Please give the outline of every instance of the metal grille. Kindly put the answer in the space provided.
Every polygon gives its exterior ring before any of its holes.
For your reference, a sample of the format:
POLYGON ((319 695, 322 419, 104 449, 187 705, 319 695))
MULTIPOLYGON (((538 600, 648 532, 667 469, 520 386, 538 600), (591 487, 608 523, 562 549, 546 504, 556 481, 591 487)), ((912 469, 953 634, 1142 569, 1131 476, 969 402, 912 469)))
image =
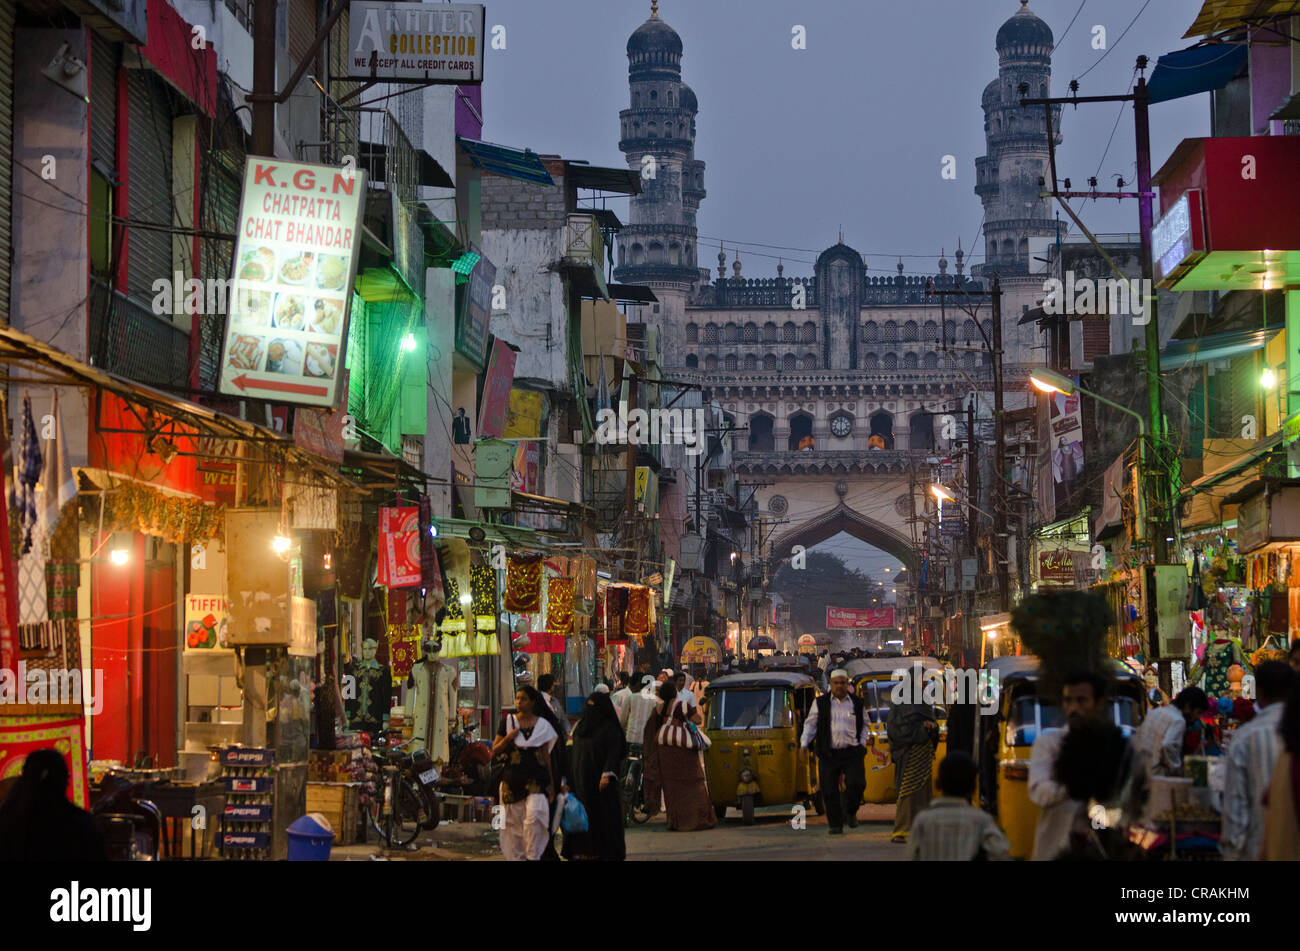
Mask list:
POLYGON ((90 300, 90 339, 92 364, 99 368, 146 384, 165 387, 185 387, 188 381, 188 334, 169 320, 156 316, 148 309, 92 277, 90 300))
POLYGON ((159 279, 170 279, 172 275, 172 238, 169 229, 173 226, 172 164, 172 113, 169 95, 154 74, 147 70, 132 70, 127 74, 130 109, 129 130, 128 216, 135 221, 156 224, 159 228, 130 227, 128 231, 129 250, 127 287, 130 294, 139 301, 149 301, 153 298, 152 283, 159 279))
POLYGON ((92 157, 109 169, 116 171, 117 97, 118 46, 102 37, 98 32, 91 31, 92 39, 90 73, 90 134, 92 157))

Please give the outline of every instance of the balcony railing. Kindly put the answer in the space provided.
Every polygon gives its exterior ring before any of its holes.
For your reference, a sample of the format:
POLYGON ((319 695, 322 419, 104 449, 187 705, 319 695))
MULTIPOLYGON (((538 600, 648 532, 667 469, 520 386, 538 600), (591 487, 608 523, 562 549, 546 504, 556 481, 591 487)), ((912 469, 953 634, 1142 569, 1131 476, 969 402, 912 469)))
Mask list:
POLYGON ((566 264, 581 266, 588 265, 597 273, 604 274, 605 250, 604 238, 595 216, 580 214, 568 214, 564 237, 564 260, 566 264))
POLYGON ((90 353, 92 364, 100 369, 149 385, 182 388, 189 384, 189 333, 166 318, 155 315, 152 311, 92 277, 90 299, 90 353))

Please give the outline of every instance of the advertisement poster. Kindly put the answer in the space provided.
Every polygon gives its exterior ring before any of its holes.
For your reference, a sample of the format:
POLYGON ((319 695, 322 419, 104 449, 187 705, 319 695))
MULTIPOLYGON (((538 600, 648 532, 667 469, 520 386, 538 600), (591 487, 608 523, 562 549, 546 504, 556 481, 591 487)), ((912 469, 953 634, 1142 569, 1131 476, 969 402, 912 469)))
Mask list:
POLYGON ((481 400, 479 419, 478 438, 503 437, 507 421, 517 354, 504 340, 495 339, 491 354, 481 400))
POLYGON ((1080 400, 1078 394, 1070 396, 1055 394, 1049 402, 1049 420, 1051 465, 1055 490, 1056 509, 1063 511, 1083 474, 1083 431, 1080 412, 1080 400))
POLYGON ((482 82, 485 14, 483 4, 432 4, 354 0, 349 11, 348 77, 360 79, 394 80, 436 84, 472 85, 482 82))
POLYGON ((468 282, 457 286, 458 318, 456 328, 455 349, 478 368, 483 366, 487 357, 487 345, 491 314, 492 290, 496 277, 496 267, 482 253, 480 249, 471 244, 471 250, 480 256, 469 276, 468 282))
POLYGON ((895 626, 893 605, 881 608, 848 609, 826 606, 826 628, 834 630, 858 629, 891 628, 895 626))
POLYGON ((685 668, 695 664, 720 664, 722 657, 722 650, 717 641, 705 636, 695 636, 686 641, 682 648, 681 663, 685 668))
POLYGON ((190 594, 185 597, 185 616, 186 650, 209 650, 226 648, 226 632, 228 613, 228 605, 225 597, 220 595, 190 594))
POLYGON ((366 184, 364 172, 250 156, 246 167, 237 240, 231 311, 227 324, 219 388, 222 394, 323 407, 335 406, 347 335, 351 292, 355 279, 366 184))

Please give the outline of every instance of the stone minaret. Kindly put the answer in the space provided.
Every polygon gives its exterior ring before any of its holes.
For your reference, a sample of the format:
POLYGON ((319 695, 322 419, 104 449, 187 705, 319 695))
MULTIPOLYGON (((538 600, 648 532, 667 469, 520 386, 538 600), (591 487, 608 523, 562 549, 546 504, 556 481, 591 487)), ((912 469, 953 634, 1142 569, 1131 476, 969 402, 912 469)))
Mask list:
MULTIPOLYGON (((664 327, 667 345, 684 334, 686 301, 701 277, 697 262, 696 213, 705 194, 703 183, 704 162, 694 159, 697 105, 696 95, 681 79, 682 42, 678 34, 659 17, 657 0, 651 4, 651 17, 633 32, 628 42, 630 108, 620 111, 620 150, 626 155, 629 167, 642 175, 643 194, 631 198, 630 217, 619 237, 619 255, 614 277, 618 282, 649 285, 660 300, 658 313, 645 306, 636 318, 664 327)), ((637 309, 629 308, 630 319, 637 309)))
MULTIPOLYGON (((990 281, 995 270, 1004 279, 1028 274, 1030 237, 1053 237, 1057 234, 1048 199, 1039 199, 1039 177, 1048 180, 1051 175, 1043 107, 1020 107, 1020 84, 1027 84, 1030 99, 1050 96, 1051 59, 1054 43, 1051 28, 1028 9, 1028 0, 1021 0, 1021 9, 1001 26, 996 35, 996 48, 999 55, 999 76, 984 89, 982 104, 985 115, 986 156, 976 159, 977 184, 975 190, 985 206, 985 264, 971 270, 990 281)), ((1055 105, 1053 122, 1058 146, 1060 141, 1060 107, 1055 105)))

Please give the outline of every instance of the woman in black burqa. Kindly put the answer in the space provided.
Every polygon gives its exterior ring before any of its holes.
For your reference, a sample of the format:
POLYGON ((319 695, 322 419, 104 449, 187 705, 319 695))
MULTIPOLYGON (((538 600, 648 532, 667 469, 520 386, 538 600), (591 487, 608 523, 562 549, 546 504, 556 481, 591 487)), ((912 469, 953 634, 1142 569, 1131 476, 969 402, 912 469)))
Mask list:
POLYGON ((104 838, 89 814, 67 799, 69 771, 63 755, 52 749, 37 750, 26 757, 20 777, 0 806, 0 861, 107 861, 104 838))
POLYGON ((563 855, 566 859, 579 860, 621 861, 625 859, 624 820, 618 773, 625 746, 624 734, 609 693, 595 692, 588 698, 583 715, 573 731, 570 758, 570 792, 582 803, 588 818, 588 832, 564 835, 563 855))

